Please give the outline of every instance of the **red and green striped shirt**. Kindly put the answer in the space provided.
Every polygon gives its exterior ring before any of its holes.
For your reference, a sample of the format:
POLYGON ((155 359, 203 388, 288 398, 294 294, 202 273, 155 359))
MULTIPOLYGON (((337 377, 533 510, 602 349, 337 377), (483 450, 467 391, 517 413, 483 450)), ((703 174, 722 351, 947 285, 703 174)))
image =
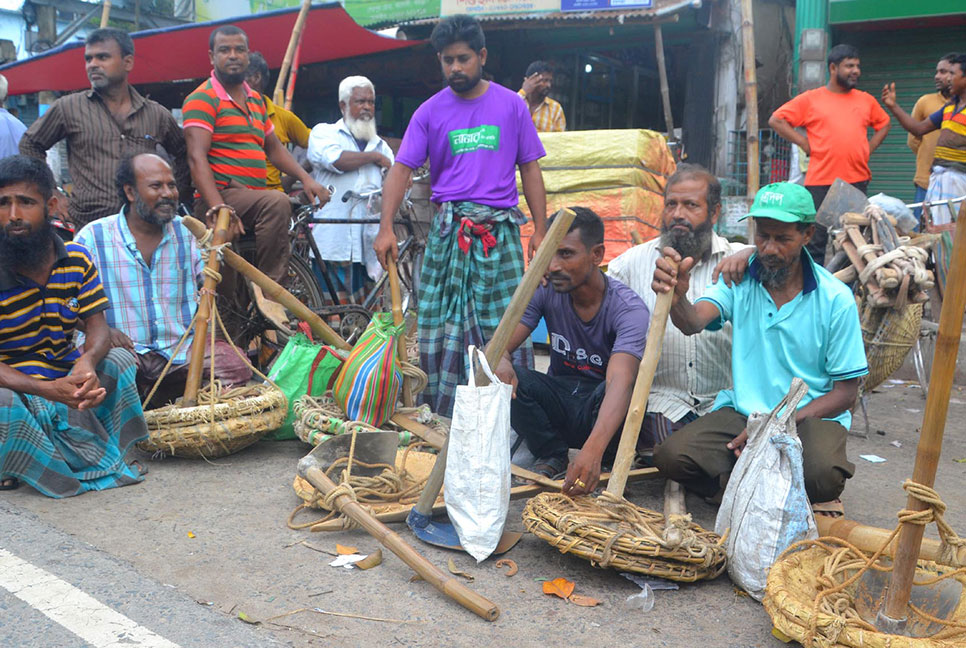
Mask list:
POLYGON ((274 129, 262 97, 245 84, 247 113, 234 101, 212 71, 211 77, 188 95, 183 104, 184 128, 196 127, 208 130, 212 135, 211 146, 208 153, 208 159, 217 185, 226 187, 231 179, 248 188, 266 189, 266 157, 264 147, 266 138, 274 129))

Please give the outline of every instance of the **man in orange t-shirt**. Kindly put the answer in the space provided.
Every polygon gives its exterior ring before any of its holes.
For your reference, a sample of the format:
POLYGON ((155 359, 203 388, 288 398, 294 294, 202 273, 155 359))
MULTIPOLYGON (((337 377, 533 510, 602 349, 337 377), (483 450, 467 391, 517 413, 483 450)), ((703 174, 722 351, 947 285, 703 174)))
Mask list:
MULTIPOLYGON (((779 135, 802 148, 811 158, 804 182, 818 210, 835 178, 840 178, 866 193, 871 175, 868 164, 869 156, 883 141, 889 130, 890 118, 872 95, 856 89, 861 73, 858 49, 841 43, 829 50, 828 63, 830 77, 826 86, 804 92, 783 105, 771 115, 768 123, 779 135), (869 126, 876 131, 870 140, 866 132, 869 126), (805 135, 795 131, 795 127, 805 127, 805 135)), ((815 233, 807 247, 814 260, 820 264, 824 263, 827 233, 823 227, 817 225, 815 233)))

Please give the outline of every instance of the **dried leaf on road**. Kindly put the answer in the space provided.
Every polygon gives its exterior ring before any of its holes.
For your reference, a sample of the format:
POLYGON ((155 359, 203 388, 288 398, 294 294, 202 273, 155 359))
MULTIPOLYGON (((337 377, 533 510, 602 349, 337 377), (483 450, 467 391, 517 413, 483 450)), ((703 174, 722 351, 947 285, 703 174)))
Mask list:
POLYGON ((495 565, 498 569, 505 566, 509 567, 505 575, 508 577, 514 576, 518 571, 518 567, 516 563, 510 559, 503 558, 496 561, 495 565))
POLYGON ((358 553, 358 549, 354 547, 337 544, 336 547, 336 551, 338 555, 349 555, 358 553))
POLYGON ((568 599, 570 602, 583 607, 594 607, 600 605, 600 601, 591 597, 576 594, 572 594, 568 599))
POLYGON ((554 595, 566 600, 572 595, 575 587, 575 583, 559 576, 551 581, 544 582, 542 588, 544 593, 550 595, 554 595))
POLYGON ((448 568, 451 573, 458 576, 464 578, 469 581, 474 581, 475 577, 465 572, 458 569, 453 559, 451 557, 448 561, 448 568))
POLYGON ((383 562, 383 557, 381 549, 377 549, 374 553, 370 554, 364 559, 356 563, 355 566, 362 570, 366 570, 379 565, 383 562))
POLYGON ((190 531, 187 532, 187 537, 190 539, 192 539, 196 537, 194 533, 190 531))

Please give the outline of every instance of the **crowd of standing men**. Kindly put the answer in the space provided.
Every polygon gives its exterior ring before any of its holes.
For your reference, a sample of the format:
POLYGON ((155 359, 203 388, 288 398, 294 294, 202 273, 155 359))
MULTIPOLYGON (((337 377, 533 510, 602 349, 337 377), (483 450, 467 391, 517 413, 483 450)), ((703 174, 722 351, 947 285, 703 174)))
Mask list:
MULTIPOLYGON (((164 404, 181 393, 187 358, 174 347, 189 335, 201 273, 201 252, 179 217, 179 203, 193 201, 194 214, 210 222, 221 206, 232 208, 232 235, 254 234, 256 266, 281 284, 287 280, 291 204, 283 186, 296 179, 321 218, 354 218, 354 206, 330 199, 329 191, 383 189, 380 226, 332 225, 314 230, 324 257, 332 261, 348 297, 399 255, 392 222, 416 169, 430 162, 433 215, 421 277, 418 311, 420 363, 430 379, 423 399, 444 417, 452 412, 455 387, 468 379, 466 347, 488 343, 548 226, 540 159, 546 155, 537 131, 565 130, 564 110, 550 96, 552 68, 539 60, 531 65, 518 93, 483 77, 488 53, 480 23, 467 15, 442 19, 430 36, 446 86, 417 108, 395 156, 375 130, 375 87, 366 77, 347 77, 339 86, 340 121, 311 128, 263 95, 269 72, 263 58, 249 50, 249 36, 234 25, 221 25, 210 34, 211 75, 184 99, 182 128, 162 106, 141 96, 126 80, 134 64, 134 45, 127 33, 100 29, 88 36, 84 57, 92 90, 61 98, 21 136, 18 154, 0 160, 0 403, 0 490, 25 482, 55 498, 140 481, 142 470, 124 460, 128 449, 146 433, 140 401, 167 364, 173 365, 153 404, 164 404), (62 205, 44 154, 59 140, 67 140, 74 190, 68 213, 80 230, 68 244, 55 235, 48 216, 62 205), (521 243, 517 172, 535 229, 526 250, 521 243), (302 164, 288 150, 289 142, 308 149, 302 164)), ((627 251, 602 272, 603 224, 598 214, 581 206, 496 371, 515 388, 511 422, 536 459, 534 471, 563 477, 566 493, 591 493, 615 451, 658 293, 673 291, 674 307, 638 450, 641 459, 711 500, 719 495, 745 442, 745 420, 754 411, 771 410, 798 376, 810 386, 797 417, 805 451, 806 489, 816 508, 841 512, 836 500, 854 470, 844 450, 859 378, 867 372, 858 316, 850 291, 823 268, 826 234, 815 222, 816 209, 836 177, 866 190, 870 175, 867 159, 888 133, 889 118, 875 99, 855 88, 861 71, 858 51, 842 44, 830 50, 828 86, 799 95, 775 112, 770 124, 811 156, 804 187, 779 182, 761 189, 749 214, 756 222, 754 245, 731 244, 712 231, 721 213, 721 185, 711 172, 685 163, 666 181, 660 238, 627 251), (551 361, 547 375, 534 371, 530 334, 542 318, 549 326, 551 361)), ((919 121, 897 108, 892 88, 883 89, 883 103, 915 137, 940 129, 928 189, 948 193, 966 170, 966 59, 951 54, 943 76, 948 101, 919 121)), ((206 351, 222 384, 244 383, 251 374, 217 343, 206 351)), ((228 299, 238 298, 237 280, 227 269, 218 290, 228 299)))

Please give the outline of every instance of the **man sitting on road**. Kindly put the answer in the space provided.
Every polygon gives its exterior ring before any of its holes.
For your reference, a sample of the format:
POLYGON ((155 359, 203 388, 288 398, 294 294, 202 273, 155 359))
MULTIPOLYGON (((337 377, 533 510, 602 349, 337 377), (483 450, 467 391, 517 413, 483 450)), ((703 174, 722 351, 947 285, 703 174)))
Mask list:
POLYGON ((11 156, 0 160, 0 491, 16 488, 22 480, 50 497, 65 497, 140 482, 141 474, 123 461, 130 446, 146 437, 147 431, 136 387, 134 358, 126 350, 110 348, 109 332, 104 313, 108 305, 97 271, 86 249, 75 242, 64 243, 50 226, 49 212, 53 205, 54 178, 44 162, 24 156, 11 156), (87 330, 87 340, 82 354, 73 343, 73 334, 81 322, 87 330))
POLYGON ((648 328, 649 312, 639 296, 621 282, 606 276, 599 268, 604 256, 603 222, 592 210, 575 206, 576 217, 548 267, 547 284, 539 287, 514 332, 496 371, 501 380, 514 386, 514 399, 511 405, 511 425, 537 459, 532 469, 551 478, 567 469, 562 491, 570 495, 586 494, 596 489, 603 461, 613 461, 633 390, 648 328), (547 375, 512 363, 510 355, 528 337, 543 317, 551 339, 551 361, 547 375), (568 448, 581 448, 573 462, 568 460, 568 448))
MULTIPOLYGON (((89 223, 74 238, 89 250, 111 305, 106 314, 112 346, 127 349, 136 355, 137 383, 142 399, 148 394, 173 354, 173 362, 151 403, 163 405, 183 394, 192 338, 189 330, 197 307, 198 287, 201 283, 202 259, 193 235, 185 228, 177 214, 178 192, 171 168, 162 158, 153 154, 143 154, 121 160, 116 179, 119 194, 124 203, 120 213, 89 223), (176 355, 174 350, 186 332, 187 337, 176 355)), ((251 377, 251 371, 225 341, 216 340, 216 377, 224 385, 244 383, 251 377)))
MULTIPOLYGON (((381 189, 385 172, 392 166, 394 157, 389 145, 378 136, 375 119, 375 88, 367 77, 350 75, 339 84, 339 105, 343 118, 333 124, 318 124, 311 131, 308 148, 308 159, 313 168, 313 175, 320 184, 335 187, 337 195, 343 197, 350 190, 357 193, 381 189)), ((322 257, 335 271, 343 303, 359 303, 366 287, 366 277, 377 280, 382 271, 372 246, 379 228, 378 224, 324 224, 314 226, 313 234, 322 257)), ((372 202, 354 199, 329 201, 319 212, 318 218, 343 219, 378 218, 381 201, 377 196, 372 202)))
POLYGON ((825 503, 821 508, 842 511, 837 499, 855 470, 846 455, 846 439, 860 377, 868 373, 856 303, 849 288, 812 260, 805 249, 814 230, 815 207, 807 189, 790 183, 774 183, 759 190, 748 216, 755 217, 757 252, 741 282, 729 286, 720 281, 693 304, 687 298, 693 257, 683 258, 673 247, 663 252, 680 264, 675 271, 664 257, 657 261, 653 285, 654 292, 674 291, 671 320, 686 336, 717 329, 726 321, 732 322, 732 388, 720 391, 710 412, 676 432, 655 449, 654 463, 663 474, 710 499, 721 492, 747 439, 746 422, 751 412, 769 412, 782 400, 796 376, 810 387, 795 416, 803 448, 805 489, 812 503, 825 503))
MULTIPOLYGON (((732 243, 715 233, 713 229, 720 215, 721 186, 716 177, 699 165, 680 164, 666 183, 660 237, 630 249, 608 263, 608 275, 624 283, 638 294, 652 312, 656 303, 656 295, 651 286, 656 263, 665 247, 673 247, 681 256, 695 259, 687 296, 692 301, 702 296, 717 280, 717 266, 729 255, 754 249, 739 243, 732 243)), ((725 324, 720 330, 706 330, 690 339, 671 323, 666 329, 661 355, 652 384, 645 418, 638 443, 638 454, 649 455, 654 447, 683 426, 710 411, 718 392, 731 386, 731 324, 725 324)), ((745 264, 749 252, 743 255, 741 265, 745 264)))

